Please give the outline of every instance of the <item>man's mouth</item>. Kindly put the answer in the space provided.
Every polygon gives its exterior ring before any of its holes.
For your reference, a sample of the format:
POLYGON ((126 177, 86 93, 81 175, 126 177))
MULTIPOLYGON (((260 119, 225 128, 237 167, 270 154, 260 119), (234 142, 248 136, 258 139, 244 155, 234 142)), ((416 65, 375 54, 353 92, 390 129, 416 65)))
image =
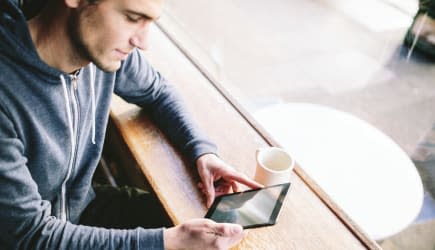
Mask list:
POLYGON ((126 52, 122 50, 118 49, 115 49, 116 55, 120 60, 125 60, 128 56, 130 52, 126 52))

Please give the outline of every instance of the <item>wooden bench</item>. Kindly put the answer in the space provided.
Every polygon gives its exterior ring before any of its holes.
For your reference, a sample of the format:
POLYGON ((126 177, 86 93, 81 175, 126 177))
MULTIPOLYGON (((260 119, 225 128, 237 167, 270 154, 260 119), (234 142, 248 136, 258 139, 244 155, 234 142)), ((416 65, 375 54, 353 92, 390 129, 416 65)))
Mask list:
MULTIPOLYGON (((159 29, 151 29, 151 51, 146 54, 151 63, 176 86, 184 98, 198 124, 209 137, 219 146, 219 156, 248 176, 253 176, 255 169, 255 149, 275 144, 228 96, 204 77, 201 73, 159 29)), ((115 131, 126 144, 135 162, 130 168, 136 183, 142 185, 146 182, 149 189, 156 194, 174 224, 178 224, 189 219, 202 217, 207 213, 203 198, 196 186, 198 178, 192 169, 174 149, 164 136, 138 107, 126 103, 114 96, 111 112, 111 121, 114 125, 115 131)), ((332 202, 300 168, 296 167, 295 172, 291 178, 292 186, 277 225, 270 227, 250 229, 247 237, 236 247, 239 249, 380 249, 376 242, 370 239, 332 202)))

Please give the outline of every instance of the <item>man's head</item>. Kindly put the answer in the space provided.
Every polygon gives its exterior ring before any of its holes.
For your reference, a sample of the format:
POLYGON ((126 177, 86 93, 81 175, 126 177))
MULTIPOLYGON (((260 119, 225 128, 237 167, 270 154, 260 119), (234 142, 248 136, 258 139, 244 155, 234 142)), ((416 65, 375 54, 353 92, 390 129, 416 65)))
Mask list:
POLYGON ((135 47, 142 49, 147 48, 147 38, 150 25, 152 22, 160 17, 162 10, 162 0, 64 0, 67 7, 71 10, 68 22, 68 35, 76 54, 78 60, 86 60, 92 62, 105 71, 115 71, 120 67, 121 63, 135 47))

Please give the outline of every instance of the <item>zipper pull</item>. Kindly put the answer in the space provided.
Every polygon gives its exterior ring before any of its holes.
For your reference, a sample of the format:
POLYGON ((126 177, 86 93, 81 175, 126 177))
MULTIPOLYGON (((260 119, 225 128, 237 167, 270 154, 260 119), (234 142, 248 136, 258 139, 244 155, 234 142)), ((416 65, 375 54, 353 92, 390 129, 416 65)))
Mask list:
POLYGON ((78 77, 74 76, 72 78, 72 84, 74 88, 74 90, 77 90, 77 78, 78 77))
POLYGON ((79 72, 79 70, 77 71, 73 74, 71 75, 72 83, 72 84, 74 88, 74 90, 77 90, 77 81, 78 77, 77 76, 79 72))

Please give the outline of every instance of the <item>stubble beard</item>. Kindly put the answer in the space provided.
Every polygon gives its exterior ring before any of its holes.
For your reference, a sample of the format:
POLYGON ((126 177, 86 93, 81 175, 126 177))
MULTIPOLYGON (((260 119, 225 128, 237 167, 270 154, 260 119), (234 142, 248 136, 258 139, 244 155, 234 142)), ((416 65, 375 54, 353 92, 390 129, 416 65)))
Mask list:
POLYGON ((79 14, 77 13, 72 15, 68 23, 68 33, 73 46, 75 53, 71 56, 75 57, 74 59, 78 61, 83 60, 87 60, 85 61, 91 62, 95 65, 100 69, 107 72, 114 72, 120 68, 118 67, 114 68, 105 63, 97 56, 92 54, 92 49, 85 43, 85 39, 82 32, 81 24, 83 24, 79 22, 79 14))

